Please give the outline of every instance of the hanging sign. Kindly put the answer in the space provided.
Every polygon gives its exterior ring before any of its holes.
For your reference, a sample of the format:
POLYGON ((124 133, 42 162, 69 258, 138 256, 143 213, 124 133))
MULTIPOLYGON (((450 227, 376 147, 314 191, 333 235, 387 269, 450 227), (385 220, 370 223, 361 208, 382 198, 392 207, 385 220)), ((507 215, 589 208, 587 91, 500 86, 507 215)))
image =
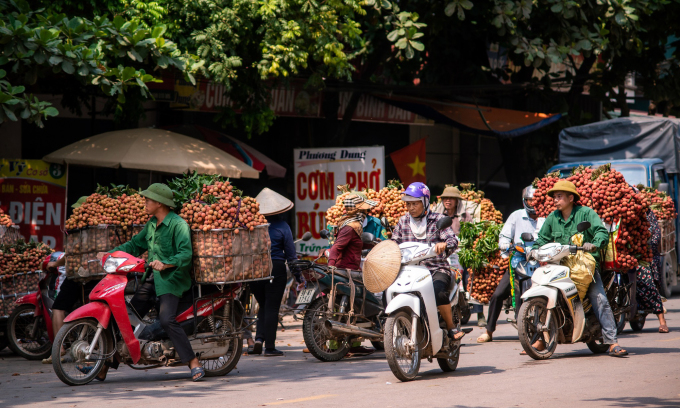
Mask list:
POLYGON ((0 209, 10 216, 12 222, 20 227, 20 233, 27 242, 31 240, 44 243, 54 249, 63 249, 63 238, 62 227, 65 221, 66 177, 65 167, 61 165, 48 163, 41 160, 20 160, 0 159, 0 209))
POLYGON ((323 248, 329 247, 328 242, 320 238, 319 231, 326 226, 325 214, 328 209, 335 204, 335 200, 338 193, 336 186, 348 184, 351 189, 360 191, 368 188, 378 190, 385 186, 384 175, 384 159, 385 155, 383 146, 371 147, 326 148, 294 149, 296 232, 297 240, 307 231, 311 232, 313 238, 308 242, 299 241, 296 250, 301 253, 316 254, 323 248))

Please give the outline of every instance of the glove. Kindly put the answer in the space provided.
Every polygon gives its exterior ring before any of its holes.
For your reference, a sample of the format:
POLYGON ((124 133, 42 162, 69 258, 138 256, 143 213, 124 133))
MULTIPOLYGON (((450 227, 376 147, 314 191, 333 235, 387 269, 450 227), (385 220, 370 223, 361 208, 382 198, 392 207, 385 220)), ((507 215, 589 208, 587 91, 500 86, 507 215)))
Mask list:
POLYGON ((583 246, 583 250, 586 252, 594 252, 597 248, 594 244, 590 243, 584 243, 583 246))
POLYGON ((501 251, 507 251, 510 247, 510 243, 508 242, 501 242, 503 243, 499 243, 499 247, 501 251))

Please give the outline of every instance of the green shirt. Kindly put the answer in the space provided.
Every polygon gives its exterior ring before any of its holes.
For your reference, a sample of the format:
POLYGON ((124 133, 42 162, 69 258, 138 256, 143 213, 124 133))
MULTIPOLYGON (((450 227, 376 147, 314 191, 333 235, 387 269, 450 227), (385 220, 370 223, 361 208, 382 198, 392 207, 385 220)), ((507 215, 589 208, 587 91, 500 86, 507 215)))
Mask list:
MULTIPOLYGON (((149 220, 142 231, 129 241, 108 252, 122 251, 138 257, 148 250, 148 262, 158 260, 164 264, 176 266, 162 271, 154 271, 154 280, 157 296, 172 294, 178 297, 182 297, 183 293, 190 289, 191 283, 190 271, 192 266, 192 249, 189 225, 178 215, 171 211, 158 226, 155 215, 149 220)), ((147 278, 145 272, 142 282, 147 278)))
MULTIPOLYGON (((587 230, 583 232, 584 236, 584 243, 592 243, 601 250, 605 249, 609 239, 609 235, 596 212, 589 207, 581 206, 575 206, 572 211, 568 219, 565 221, 560 211, 556 210, 548 216, 539 233, 539 236, 533 246, 534 249, 551 242, 556 242, 567 246, 571 237, 577 233, 577 225, 583 221, 587 221, 591 223, 591 227, 587 230)), ((600 252, 591 253, 599 265, 600 257, 600 252)))

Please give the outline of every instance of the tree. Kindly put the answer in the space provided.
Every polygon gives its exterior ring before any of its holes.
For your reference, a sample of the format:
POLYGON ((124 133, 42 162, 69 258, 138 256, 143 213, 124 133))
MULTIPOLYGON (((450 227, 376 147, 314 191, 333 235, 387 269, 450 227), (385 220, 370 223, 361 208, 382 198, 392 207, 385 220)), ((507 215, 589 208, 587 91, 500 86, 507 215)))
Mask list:
POLYGON ((116 98, 119 105, 125 103, 125 94, 135 87, 144 99, 149 97, 147 82, 158 81, 149 73, 153 70, 174 68, 185 74, 189 80, 195 81, 191 73, 198 68, 190 56, 181 54, 175 43, 162 37, 166 29, 163 25, 144 28, 136 21, 127 21, 119 15, 111 20, 105 17, 96 17, 90 20, 79 17, 69 17, 49 11, 33 11, 24 0, 12 0, 8 3, 0 2, 0 44, 4 44, 0 57, 0 72, 0 121, 23 119, 42 127, 42 119, 57 115, 58 111, 48 103, 39 101, 36 97, 26 92, 26 87, 36 84, 39 80, 56 81, 64 77, 75 77, 82 86, 93 85, 98 87, 107 95, 116 98))

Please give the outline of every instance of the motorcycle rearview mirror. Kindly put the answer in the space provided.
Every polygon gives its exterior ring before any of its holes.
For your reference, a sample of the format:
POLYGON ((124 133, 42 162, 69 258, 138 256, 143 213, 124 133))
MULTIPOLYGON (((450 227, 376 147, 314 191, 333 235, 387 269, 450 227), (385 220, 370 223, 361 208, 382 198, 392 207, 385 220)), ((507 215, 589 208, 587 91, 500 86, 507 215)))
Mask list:
POLYGON ((579 233, 587 230, 591 227, 591 223, 587 221, 583 221, 577 225, 577 230, 579 233))
POLYGON ((369 251, 368 249, 364 249, 363 251, 362 249, 362 257, 366 257, 368 255, 369 251))
POLYGON ((328 239, 329 235, 329 231, 325 229, 323 229, 319 231, 319 235, 320 235, 322 239, 328 239))
POLYGON ((525 242, 529 242, 534 240, 533 234, 528 232, 525 232, 520 235, 521 239, 525 242))
POLYGON ((445 216, 437 221, 436 226, 437 230, 440 231, 445 229, 451 226, 452 224, 452 218, 447 216, 445 216))
POLYGON ((371 243, 375 240, 375 236, 372 234, 367 232, 363 232, 361 236, 361 239, 363 243, 371 243))
POLYGON ((309 241, 312 237, 312 233, 308 231, 309 232, 305 232, 301 238, 302 241, 309 241))

